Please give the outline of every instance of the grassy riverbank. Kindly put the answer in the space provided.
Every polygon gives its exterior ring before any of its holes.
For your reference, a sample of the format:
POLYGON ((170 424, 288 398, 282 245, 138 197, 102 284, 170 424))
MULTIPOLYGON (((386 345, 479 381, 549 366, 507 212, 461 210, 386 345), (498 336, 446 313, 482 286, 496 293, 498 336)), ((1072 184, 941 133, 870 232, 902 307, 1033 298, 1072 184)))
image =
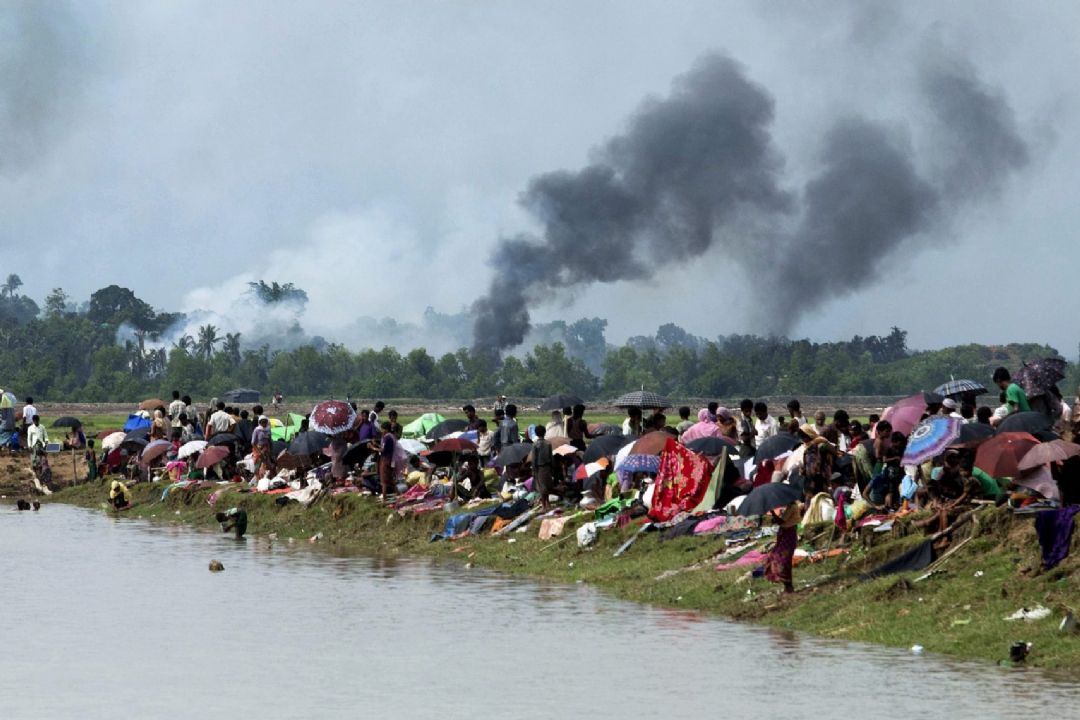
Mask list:
MULTIPOLYGON (((344 550, 433 556, 458 563, 466 573, 470 565, 557 581, 591 583, 620 598, 688 610, 697 610, 825 637, 903 647, 922 644, 928 652, 992 661, 1005 659, 1011 642, 1022 640, 1034 643, 1028 665, 1050 668, 1074 667, 1080 659, 1080 634, 1058 632, 1058 623, 1080 598, 1080 541, 1074 536, 1073 554, 1051 572, 1038 575, 1038 546, 1030 518, 1012 518, 1003 510, 987 507, 977 514, 978 521, 958 530, 953 544, 966 543, 937 566, 942 571, 923 581, 915 581, 922 571, 860 582, 857 575, 921 541, 902 525, 891 534, 874 536, 872 548, 856 541, 847 556, 795 568, 797 593, 786 597, 764 580, 742 580, 743 570, 716 572, 714 556, 726 548, 716 536, 679 538, 664 542, 654 533, 644 535, 620 558, 611 555, 637 528, 603 531, 594 549, 580 550, 571 536, 540 542, 535 521, 526 533, 513 533, 510 538, 472 537, 458 541, 429 543, 430 535, 441 530, 447 516, 440 512, 402 518, 373 499, 351 495, 328 498, 307 509, 295 503, 280 507, 272 497, 228 491, 214 507, 206 503, 210 492, 175 493, 160 503, 161 485, 135 486, 135 504, 127 515, 214 529, 214 512, 236 505, 249 513, 249 535, 274 536, 278 542, 306 542, 321 532, 319 543, 344 550), (1030 622, 1003 620, 1017 609, 1041 604, 1053 611, 1049 618, 1030 622)), ((101 510, 107 493, 104 485, 94 484, 65 489, 49 499, 101 510)), ((566 535, 572 535, 576 525, 568 525, 566 535)))

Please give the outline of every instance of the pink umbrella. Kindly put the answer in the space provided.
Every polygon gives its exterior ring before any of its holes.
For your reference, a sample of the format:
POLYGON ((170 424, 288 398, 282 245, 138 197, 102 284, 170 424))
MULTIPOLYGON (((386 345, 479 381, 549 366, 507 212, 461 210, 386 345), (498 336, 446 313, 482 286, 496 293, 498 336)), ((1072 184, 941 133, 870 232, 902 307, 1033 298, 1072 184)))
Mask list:
POLYGON ((680 436, 680 441, 685 444, 697 439, 707 437, 723 437, 720 426, 713 422, 709 421, 695 423, 680 436))
POLYGON ((206 469, 220 462, 230 455, 230 448, 223 446, 210 446, 201 453, 196 463, 197 469, 206 469))
POLYGON ((924 397, 921 393, 900 400, 884 410, 881 419, 889 422, 892 426, 894 431, 898 431, 908 436, 920 421, 927 407, 924 397))

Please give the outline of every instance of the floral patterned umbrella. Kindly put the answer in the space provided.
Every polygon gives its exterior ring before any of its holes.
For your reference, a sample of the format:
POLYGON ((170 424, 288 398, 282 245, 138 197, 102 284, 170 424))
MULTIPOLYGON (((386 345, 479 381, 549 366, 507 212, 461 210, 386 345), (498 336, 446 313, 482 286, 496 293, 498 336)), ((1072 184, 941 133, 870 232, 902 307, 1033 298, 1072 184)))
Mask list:
POLYGON ((1024 364, 1013 377, 1014 382, 1019 383, 1029 397, 1035 397, 1043 394, 1052 386, 1065 377, 1066 360, 1059 358, 1045 358, 1024 364))
POLYGON ((310 429, 329 435, 335 435, 352 429, 356 419, 356 414, 350 404, 343 401, 331 400, 317 404, 310 415, 310 429))

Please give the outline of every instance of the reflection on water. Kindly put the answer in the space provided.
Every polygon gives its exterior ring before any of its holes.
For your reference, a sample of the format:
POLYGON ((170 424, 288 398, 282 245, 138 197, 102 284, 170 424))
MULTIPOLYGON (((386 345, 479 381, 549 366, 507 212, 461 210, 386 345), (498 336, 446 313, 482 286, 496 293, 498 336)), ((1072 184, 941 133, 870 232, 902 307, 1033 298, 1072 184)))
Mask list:
POLYGON ((693 613, 643 607, 614 600, 587 586, 537 583, 420 559, 374 558, 312 550, 306 543, 286 544, 255 537, 240 542, 176 525, 158 524, 50 505, 37 514, 0 508, 0 542, 6 550, 0 604, 7 611, 5 640, 0 656, 0 718, 229 717, 266 718, 334 717, 543 718, 582 714, 599 717, 633 717, 726 715, 759 718, 825 715, 840 707, 878 717, 994 718, 1040 712, 1046 707, 1072 707, 1080 698, 1080 689, 1036 673, 954 662, 892 650, 813 640, 794 633, 729 623, 693 613), (871 705, 851 700, 876 686, 883 694, 871 705), (213 574, 206 569, 211 558, 222 560, 226 572, 213 574))

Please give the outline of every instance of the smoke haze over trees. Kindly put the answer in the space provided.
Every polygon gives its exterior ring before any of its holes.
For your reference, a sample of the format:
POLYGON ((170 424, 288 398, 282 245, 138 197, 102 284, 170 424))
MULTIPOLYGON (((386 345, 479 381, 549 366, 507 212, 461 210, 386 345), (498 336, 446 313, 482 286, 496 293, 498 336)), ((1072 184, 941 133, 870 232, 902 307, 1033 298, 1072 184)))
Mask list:
POLYGON ((535 342, 528 350, 493 364, 490 356, 464 348, 435 355, 420 347, 402 353, 391 347, 352 350, 335 343, 308 342, 292 347, 251 344, 236 330, 203 323, 193 334, 176 335, 171 328, 189 326, 189 319, 154 308, 126 288, 113 285, 94 292, 86 303, 73 303, 61 289, 52 312, 41 312, 33 300, 19 293, 20 283, 10 278, 0 290, 0 387, 45 401, 133 401, 179 388, 204 400, 234 387, 251 387, 269 393, 278 388, 289 396, 472 398, 504 393, 518 397, 536 397, 568 391, 589 399, 606 400, 639 386, 678 397, 719 397, 778 394, 901 394, 933 387, 954 375, 989 382, 989 375, 998 364, 1017 365, 1021 360, 1058 354, 1053 348, 1030 344, 995 347, 968 345, 918 353, 907 348, 906 332, 894 327, 887 334, 826 343, 744 335, 709 338, 695 336, 673 322, 661 326, 654 335, 633 337, 622 347, 605 341, 605 319, 595 317, 534 327, 535 342))

